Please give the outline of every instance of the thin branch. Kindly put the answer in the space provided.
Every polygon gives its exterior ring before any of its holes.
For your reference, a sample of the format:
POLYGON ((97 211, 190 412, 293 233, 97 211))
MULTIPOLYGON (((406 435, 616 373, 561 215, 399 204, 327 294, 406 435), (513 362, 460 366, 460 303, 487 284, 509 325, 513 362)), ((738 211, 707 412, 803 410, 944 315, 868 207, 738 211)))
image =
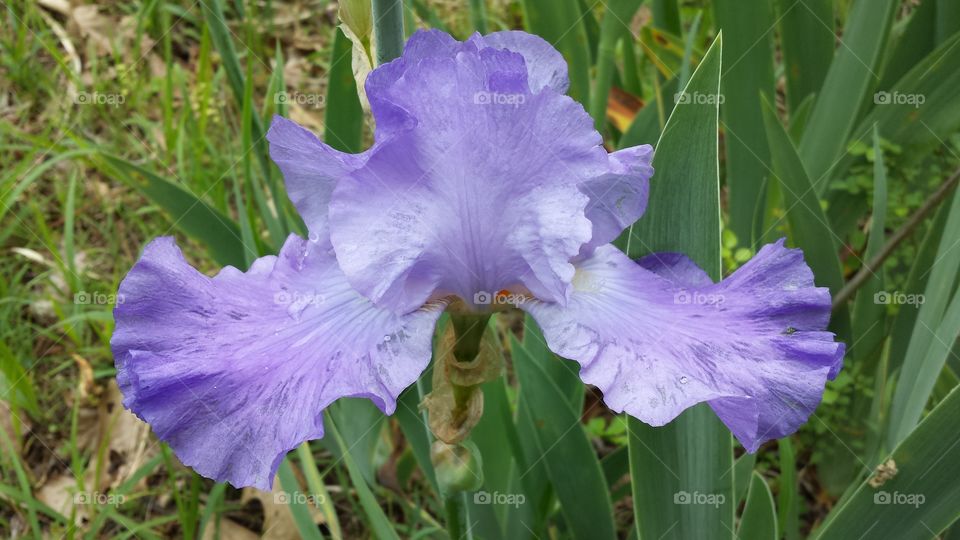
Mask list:
POLYGON ((929 214, 933 212, 948 195, 960 179, 960 168, 951 175, 895 233, 890 238, 877 255, 865 263, 861 269, 854 275, 834 297, 833 310, 837 309, 845 304, 862 285, 867 282, 874 273, 905 239, 910 236, 929 214))

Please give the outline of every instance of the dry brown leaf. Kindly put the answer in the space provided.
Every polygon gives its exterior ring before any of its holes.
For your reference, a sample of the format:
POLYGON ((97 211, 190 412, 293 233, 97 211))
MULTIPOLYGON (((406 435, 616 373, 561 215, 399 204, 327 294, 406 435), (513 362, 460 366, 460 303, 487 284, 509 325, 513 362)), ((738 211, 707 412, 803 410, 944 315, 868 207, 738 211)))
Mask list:
POLYGON ((75 504, 78 489, 75 478, 68 474, 57 476, 49 480, 35 492, 36 499, 65 516, 70 516, 75 506, 76 510, 75 523, 81 526, 88 513, 84 505, 75 504))
POLYGON ((150 426, 122 406, 123 397, 114 379, 111 379, 100 403, 99 411, 99 421, 101 426, 101 432, 110 437, 107 443, 108 466, 104 467, 100 485, 112 488, 124 482, 157 453, 157 446, 150 438, 150 426))
MULTIPOLYGON (((254 488, 244 488, 241 495, 241 501, 245 503, 255 499, 260 501, 264 512, 264 521, 262 538, 268 540, 276 540, 299 539, 300 537, 291 509, 289 495, 281 488, 279 478, 275 478, 272 491, 268 493, 254 488)), ((307 504, 315 523, 321 523, 323 519, 319 504, 309 495, 299 493, 295 496, 303 497, 303 502, 307 504)))
POLYGON ((99 6, 91 4, 92 5, 81 5, 74 8, 71 13, 71 21, 79 31, 81 37, 95 45, 97 54, 102 56, 111 53, 111 39, 117 26, 115 21, 108 17, 99 13, 99 6))
POLYGON ((84 400, 88 400, 97 393, 96 385, 92 367, 89 362, 78 354, 74 353, 71 355, 77 365, 78 371, 78 390, 80 397, 84 400))
POLYGON ((297 123, 318 133, 322 133, 324 125, 322 115, 312 109, 306 109, 294 103, 288 110, 291 119, 297 123))

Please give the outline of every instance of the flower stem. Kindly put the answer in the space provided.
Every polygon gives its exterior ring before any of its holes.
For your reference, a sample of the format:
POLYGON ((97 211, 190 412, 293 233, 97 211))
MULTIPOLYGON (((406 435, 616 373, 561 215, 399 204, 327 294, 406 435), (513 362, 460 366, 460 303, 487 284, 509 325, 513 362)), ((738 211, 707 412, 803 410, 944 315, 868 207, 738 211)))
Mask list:
POLYGON ((487 327, 490 319, 490 315, 467 315, 451 314, 451 319, 454 329, 456 341, 454 347, 454 355, 459 362, 468 363, 474 361, 480 349, 480 344, 487 327))
POLYGON ((458 540, 464 537, 463 522, 461 515, 464 508, 462 494, 457 493, 448 495, 445 501, 446 523, 448 534, 451 540, 458 540))
POLYGON ((372 0, 372 13, 376 43, 376 59, 377 65, 381 65, 400 56, 403 49, 404 38, 403 17, 403 0, 372 0))

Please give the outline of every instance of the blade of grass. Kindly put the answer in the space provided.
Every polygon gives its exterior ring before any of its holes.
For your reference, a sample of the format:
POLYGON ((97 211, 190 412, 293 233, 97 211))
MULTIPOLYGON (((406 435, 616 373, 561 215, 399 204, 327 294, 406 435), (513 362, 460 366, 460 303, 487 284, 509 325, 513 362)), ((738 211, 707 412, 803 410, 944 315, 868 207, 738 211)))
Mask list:
POLYGON ((323 537, 313 520, 307 505, 309 500, 301 491, 288 458, 281 462, 278 472, 278 478, 286 496, 285 502, 288 506, 298 531, 302 539, 321 540, 323 537))
POLYGON ((486 16, 484 0, 469 0, 470 12, 470 19, 474 30, 482 34, 486 34, 487 32, 486 16))
POLYGON ((305 442, 297 448, 297 454, 301 463, 301 468, 306 479, 311 496, 320 502, 320 507, 333 540, 342 540, 343 536, 342 529, 330 496, 321 476, 311 450, 309 442, 305 442))
MULTIPOLYGON (((882 268, 878 268, 871 273, 871 277, 856 295, 853 317, 853 334, 855 341, 852 353, 857 363, 857 369, 867 373, 874 373, 879 357, 878 350, 884 338, 886 306, 876 301, 876 295, 882 291, 884 282, 882 268)), ((880 254, 885 242, 885 232, 887 197, 887 178, 879 132, 875 125, 873 133, 874 163, 874 181, 873 204, 870 233, 864 259, 869 261, 880 254)))
POLYGON ((335 442, 342 452, 342 459, 347 468, 350 479, 354 486, 362 508, 368 520, 370 527, 376 538, 387 540, 399 540, 397 533, 384 513, 351 454, 332 417, 328 416, 327 427, 335 442))

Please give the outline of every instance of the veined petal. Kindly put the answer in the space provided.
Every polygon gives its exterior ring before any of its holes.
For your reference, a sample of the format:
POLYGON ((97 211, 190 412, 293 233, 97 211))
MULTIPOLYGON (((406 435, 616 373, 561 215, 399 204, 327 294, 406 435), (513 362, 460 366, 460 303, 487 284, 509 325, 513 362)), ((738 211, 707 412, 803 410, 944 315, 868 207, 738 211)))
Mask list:
POLYGON ((428 364, 431 354, 431 336, 442 306, 425 307, 402 317, 375 307, 348 286, 329 248, 291 235, 278 256, 259 258, 245 274, 229 266, 211 279, 188 265, 171 237, 153 240, 119 287, 123 301, 114 312, 117 325, 111 343, 125 406, 151 425, 158 436, 169 444, 182 462, 207 477, 239 486, 254 486, 267 490, 284 455, 303 441, 323 437, 322 409, 340 397, 367 397, 386 413, 393 413, 399 393, 416 380, 428 364))
MULTIPOLYGON (((398 135, 390 140, 378 139, 379 146, 363 166, 339 181, 330 200, 331 238, 341 266, 352 286, 376 303, 403 313, 434 296, 454 294, 470 302, 476 293, 521 287, 544 299, 564 302, 574 270, 569 261, 591 237, 591 225, 584 212, 589 198, 578 189, 581 183, 609 172, 607 155, 589 116, 578 103, 553 91, 530 92, 524 60, 520 54, 466 42, 447 55, 419 55, 400 70, 391 63, 380 76, 371 76, 367 89, 379 127, 398 135)), ((413 38, 408 48, 419 48, 413 38)))
POLYGON ((755 451, 763 442, 792 433, 806 420, 820 402, 826 380, 837 374, 845 349, 826 328, 831 308, 829 291, 814 286, 813 277, 799 250, 786 249, 782 241, 763 247, 756 257, 720 283, 713 284, 687 259, 675 255, 657 256, 636 264, 613 246, 602 246, 578 266, 574 290, 566 307, 536 300, 520 305, 538 321, 552 351, 581 363, 581 379, 602 389, 607 405, 654 426, 664 425, 693 404, 706 401, 749 451, 755 451))

